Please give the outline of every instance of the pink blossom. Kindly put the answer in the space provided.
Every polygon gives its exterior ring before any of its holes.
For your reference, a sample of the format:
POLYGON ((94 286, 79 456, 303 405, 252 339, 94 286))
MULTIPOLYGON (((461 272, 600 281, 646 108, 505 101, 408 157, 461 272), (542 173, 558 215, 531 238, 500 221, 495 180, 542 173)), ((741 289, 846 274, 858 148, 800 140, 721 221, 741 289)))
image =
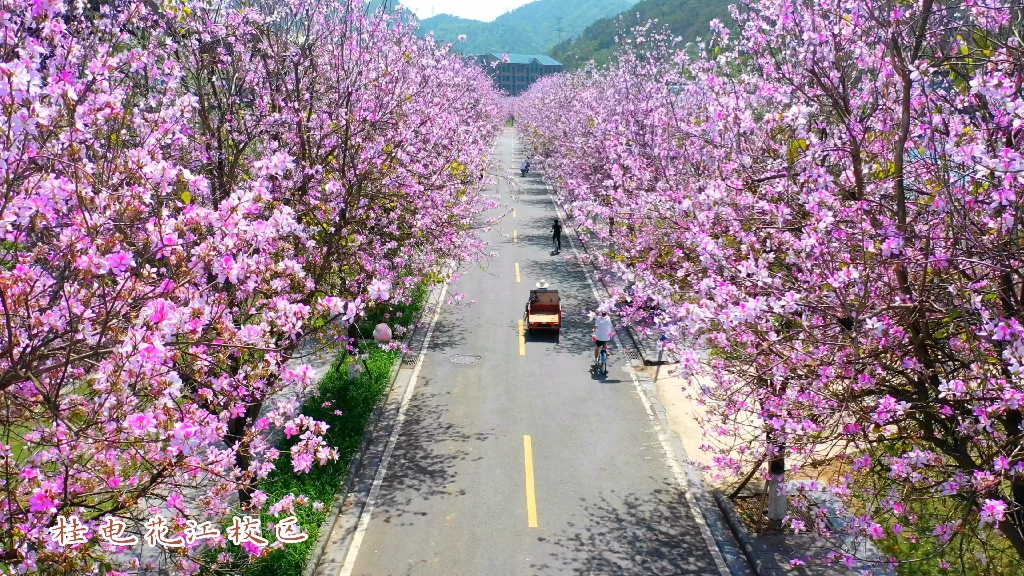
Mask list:
POLYGON ((1005 501, 1001 500, 986 499, 982 503, 980 510, 980 520, 979 524, 982 528, 987 524, 996 524, 1004 520, 1007 507, 1005 501))
POLYGON ((136 265, 132 255, 123 251, 118 251, 111 254, 105 258, 105 261, 111 271, 116 275, 120 276, 126 274, 128 270, 136 265))
POLYGON ((375 300, 384 301, 389 299, 390 295, 391 285, 387 280, 375 280, 370 283, 369 290, 370 299, 375 300))
POLYGON ((392 337, 392 332, 389 326, 385 323, 381 323, 376 326, 374 330, 374 337, 377 341, 382 343, 386 343, 390 341, 392 337))
POLYGON ((997 471, 1009 471, 1011 468, 1011 463, 1009 459, 1004 456, 999 456, 994 459, 993 465, 993 469, 997 471))
POLYGON ((185 501, 183 497, 180 493, 176 492, 167 497, 167 505, 169 509, 183 510, 185 506, 185 501))
POLYGON ((47 482, 42 487, 35 490, 32 495, 29 502, 31 512, 50 513, 55 513, 57 510, 57 506, 59 499, 56 495, 51 493, 54 487, 53 483, 47 482))

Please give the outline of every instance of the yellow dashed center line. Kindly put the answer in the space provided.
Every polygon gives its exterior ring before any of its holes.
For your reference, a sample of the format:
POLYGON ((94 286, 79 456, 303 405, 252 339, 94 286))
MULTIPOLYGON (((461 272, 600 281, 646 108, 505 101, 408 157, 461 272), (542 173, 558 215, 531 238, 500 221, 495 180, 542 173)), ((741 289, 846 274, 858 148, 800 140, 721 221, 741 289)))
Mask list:
POLYGON ((525 341, 525 325, 524 320, 520 319, 518 323, 519 341, 519 352, 521 356, 525 356, 526 352, 525 341))
POLYGON ((512 212, 513 218, 516 218, 516 211, 513 207, 513 214, 512 212))
POLYGON ((534 476, 532 446, 532 439, 530 435, 524 435, 525 470, 526 490, 527 516, 529 528, 537 528, 538 526, 536 503, 536 498, 534 484, 534 476))
POLYGON ((513 235, 514 243, 518 243, 518 237, 517 232, 518 231, 514 230, 513 235))
POLYGON ((520 268, 520 264, 516 262, 515 267, 516 279, 516 283, 521 282, 520 268))

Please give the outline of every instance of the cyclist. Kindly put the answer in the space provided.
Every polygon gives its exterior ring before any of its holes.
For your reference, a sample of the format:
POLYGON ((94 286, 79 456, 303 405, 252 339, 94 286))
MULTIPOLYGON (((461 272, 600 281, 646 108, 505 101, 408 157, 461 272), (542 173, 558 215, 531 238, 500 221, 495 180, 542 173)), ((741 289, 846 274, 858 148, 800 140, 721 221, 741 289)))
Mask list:
POLYGON ((594 354, 594 364, 597 364, 600 351, 603 347, 607 351, 606 345, 611 340, 613 329, 612 322, 608 315, 608 311, 601 311, 597 318, 595 319, 594 336, 596 340, 596 344, 594 354))
POLYGON ((552 230, 552 234, 553 242, 556 246, 556 253, 560 252, 561 248, 561 241, 562 227, 558 219, 556 217, 553 223, 552 230))

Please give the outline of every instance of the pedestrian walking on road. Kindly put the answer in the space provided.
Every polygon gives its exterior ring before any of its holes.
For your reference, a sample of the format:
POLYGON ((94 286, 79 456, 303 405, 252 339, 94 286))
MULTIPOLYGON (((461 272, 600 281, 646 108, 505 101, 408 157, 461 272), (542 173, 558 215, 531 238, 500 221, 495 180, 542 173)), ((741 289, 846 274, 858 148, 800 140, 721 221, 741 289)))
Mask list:
POLYGON ((552 235, 553 241, 556 247, 555 254, 559 253, 561 249, 561 241, 562 227, 558 219, 555 217, 553 224, 552 230, 553 236, 552 235))

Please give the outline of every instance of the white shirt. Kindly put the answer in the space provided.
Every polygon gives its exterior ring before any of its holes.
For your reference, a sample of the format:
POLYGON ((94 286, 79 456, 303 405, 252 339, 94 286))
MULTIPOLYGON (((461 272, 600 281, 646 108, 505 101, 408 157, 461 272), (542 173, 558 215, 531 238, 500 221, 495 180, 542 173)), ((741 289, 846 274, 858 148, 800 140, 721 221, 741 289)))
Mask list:
POLYGON ((610 317, 598 316, 595 321, 596 331, 596 338, 600 341, 610 341, 613 330, 613 326, 610 317))

